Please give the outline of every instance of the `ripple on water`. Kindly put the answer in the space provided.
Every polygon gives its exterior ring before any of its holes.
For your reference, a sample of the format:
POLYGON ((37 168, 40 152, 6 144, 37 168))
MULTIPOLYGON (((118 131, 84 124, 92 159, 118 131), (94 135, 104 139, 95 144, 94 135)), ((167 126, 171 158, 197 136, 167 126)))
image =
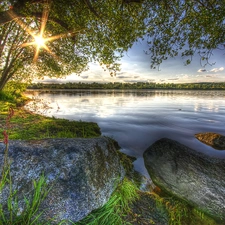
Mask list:
MULTIPOLYGON (((112 137, 117 140, 122 149, 129 151, 129 154, 138 158, 134 164, 137 169, 142 171, 143 165, 142 155, 145 150, 158 139, 166 137, 180 142, 196 150, 220 157, 224 157, 225 152, 219 152, 200 142, 193 136, 197 133, 204 132, 213 132, 225 135, 225 91, 200 91, 164 90, 166 91, 157 90, 125 91, 105 90, 97 91, 87 90, 81 90, 73 92, 61 92, 47 93, 42 93, 39 97, 50 103, 51 109, 45 115, 69 119, 97 122, 101 128, 102 134, 112 137)), ((35 93, 36 97, 39 94, 35 93)))

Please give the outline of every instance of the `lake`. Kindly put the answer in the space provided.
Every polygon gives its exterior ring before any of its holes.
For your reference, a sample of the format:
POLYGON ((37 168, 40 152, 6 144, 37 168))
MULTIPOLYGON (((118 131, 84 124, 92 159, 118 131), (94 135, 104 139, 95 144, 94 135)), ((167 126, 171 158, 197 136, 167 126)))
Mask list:
POLYGON ((219 151, 207 146, 196 139, 194 135, 200 132, 216 132, 225 135, 225 91, 181 90, 50 90, 43 90, 39 91, 31 90, 27 92, 27 96, 34 98, 36 104, 29 103, 30 107, 35 111, 42 114, 59 118, 65 118, 71 120, 78 120, 96 122, 101 129, 102 134, 113 138, 118 142, 121 147, 121 151, 131 156, 135 156, 137 159, 134 163, 135 169, 143 174, 148 178, 149 176, 144 166, 142 155, 145 150, 158 139, 165 137, 176 140, 196 150, 207 154, 225 158, 225 151, 219 151))

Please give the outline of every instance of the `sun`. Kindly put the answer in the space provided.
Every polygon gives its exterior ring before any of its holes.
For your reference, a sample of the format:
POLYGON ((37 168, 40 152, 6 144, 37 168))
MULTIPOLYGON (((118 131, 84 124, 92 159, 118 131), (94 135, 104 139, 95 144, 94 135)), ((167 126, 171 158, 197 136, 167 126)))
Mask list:
POLYGON ((34 36, 34 40, 36 45, 37 45, 38 48, 44 47, 45 45, 46 40, 41 36, 34 36))
MULTIPOLYGON (((32 41, 30 42, 25 43, 21 44, 21 47, 35 46, 35 52, 33 60, 33 62, 36 62, 38 59, 41 48, 42 49, 46 51, 53 56, 56 60, 58 59, 57 55, 53 53, 49 47, 46 45, 50 42, 52 42, 58 39, 64 38, 69 36, 70 38, 71 36, 71 33, 69 33, 59 34, 54 36, 50 36, 46 38, 43 37, 46 35, 44 35, 46 24, 48 20, 48 16, 50 8, 50 1, 49 0, 45 0, 46 4, 47 3, 43 9, 39 32, 30 30, 25 23, 18 19, 17 22, 18 24, 32 36, 32 41)), ((13 12, 11 12, 9 13, 13 14, 13 12)), ((72 34, 73 35, 75 35, 75 33, 72 34)))
POLYGON ((47 38, 45 38, 43 37, 47 21, 48 21, 48 16, 50 8, 48 0, 45 0, 46 4, 44 6, 41 19, 40 28, 39 32, 38 33, 29 29, 25 23, 20 20, 17 20, 17 23, 33 37, 33 40, 30 42, 25 43, 21 44, 21 47, 34 46, 35 46, 35 53, 33 61, 36 62, 38 58, 40 50, 40 49, 44 49, 48 52, 54 56, 54 55, 46 44, 46 42, 52 41, 60 38, 63 35, 58 35, 53 37, 47 38))

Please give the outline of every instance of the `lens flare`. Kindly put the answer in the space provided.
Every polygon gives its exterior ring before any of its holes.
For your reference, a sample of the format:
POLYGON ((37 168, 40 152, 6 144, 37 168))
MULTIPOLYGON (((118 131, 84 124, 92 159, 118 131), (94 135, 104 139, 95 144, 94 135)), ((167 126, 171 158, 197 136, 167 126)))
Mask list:
POLYGON ((34 38, 36 45, 40 48, 44 46, 45 45, 45 41, 46 41, 43 37, 39 36, 35 36, 34 38))
MULTIPOLYGON (((26 23, 19 19, 16 20, 17 24, 21 26, 22 30, 23 29, 33 37, 33 41, 21 44, 21 47, 35 46, 35 52, 33 60, 33 62, 36 62, 39 56, 40 49, 44 49, 47 53, 51 54, 57 61, 58 59, 58 58, 50 49, 47 45, 46 43, 52 42, 58 39, 75 36, 75 34, 80 32, 80 30, 76 31, 78 32, 59 34, 54 36, 49 36, 51 37, 44 38, 45 35, 44 35, 46 24, 48 20, 49 10, 50 12, 50 6, 51 0, 43 0, 44 4, 42 14, 40 27, 39 32, 30 30, 26 23)), ((17 17, 15 13, 13 11, 8 14, 13 18, 15 18, 17 17)))

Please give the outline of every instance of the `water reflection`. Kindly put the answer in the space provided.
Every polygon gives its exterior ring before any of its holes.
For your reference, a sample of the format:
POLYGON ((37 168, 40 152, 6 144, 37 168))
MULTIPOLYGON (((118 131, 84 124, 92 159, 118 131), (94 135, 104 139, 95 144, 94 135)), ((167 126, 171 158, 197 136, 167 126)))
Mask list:
POLYGON ((26 94, 30 96, 34 94, 39 98, 49 103, 50 110, 44 112, 45 115, 76 120, 97 122, 101 128, 102 134, 115 138, 119 143, 124 153, 137 157, 139 160, 135 163, 136 169, 146 174, 145 168, 139 162, 143 162, 142 157, 143 152, 153 143, 160 138, 167 137, 178 141, 198 151, 202 151, 208 154, 215 154, 223 158, 225 153, 220 151, 216 151, 195 139, 194 134, 201 132, 217 132, 225 135, 225 91, 163 91, 157 90, 153 91, 149 90, 130 90, 126 91, 122 90, 84 90, 62 91, 62 90, 51 92, 47 90, 40 92, 30 92, 26 94))

